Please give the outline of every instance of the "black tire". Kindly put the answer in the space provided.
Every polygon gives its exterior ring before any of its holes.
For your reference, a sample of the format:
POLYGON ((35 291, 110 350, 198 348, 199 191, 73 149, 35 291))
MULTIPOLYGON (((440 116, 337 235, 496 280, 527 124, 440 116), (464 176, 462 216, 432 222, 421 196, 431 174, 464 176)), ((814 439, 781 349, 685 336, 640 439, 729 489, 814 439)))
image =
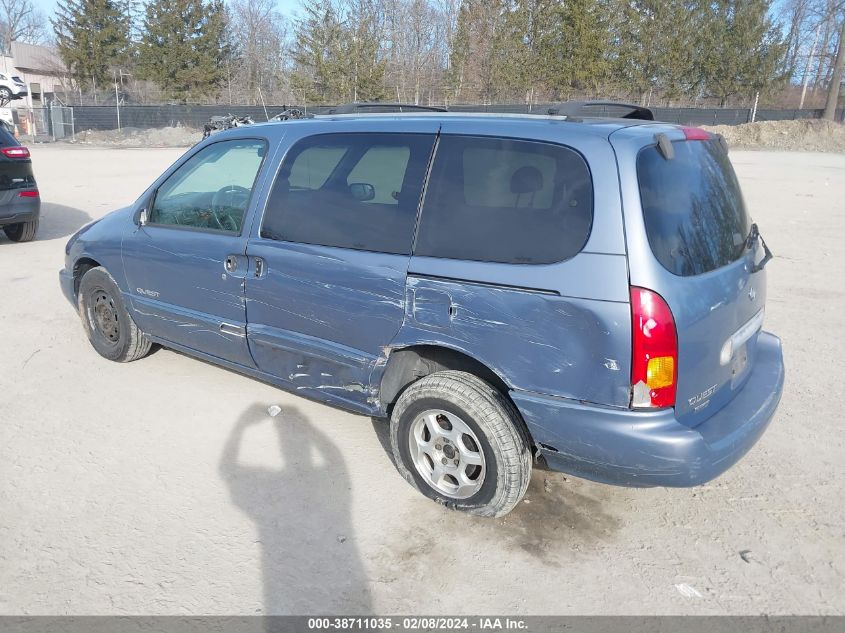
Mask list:
POLYGON ((6 87, 0 87, 0 100, 7 102, 12 99, 12 93, 10 89, 6 87))
POLYGON ((3 229, 9 239, 15 242, 27 242, 31 241, 35 238, 40 221, 36 218, 35 220, 6 225, 3 229))
POLYGON ((150 351, 151 341, 136 325, 126 309, 120 292, 114 280, 104 267, 95 267, 85 273, 80 283, 78 295, 78 308, 85 332, 94 349, 103 357, 116 362, 129 362, 142 358, 150 351))
POLYGON ((452 509, 487 517, 500 517, 510 512, 522 499, 529 484, 532 470, 530 444, 519 413, 507 398, 493 386, 472 374, 456 371, 444 371, 432 374, 413 383, 402 393, 392 412, 390 423, 390 439, 395 462, 399 471, 407 481, 424 495, 452 509), (441 410, 454 415, 471 429, 478 440, 484 459, 486 472, 480 487, 473 495, 463 499, 453 498, 434 488, 420 473, 411 456, 412 427, 423 413, 431 410, 441 410))

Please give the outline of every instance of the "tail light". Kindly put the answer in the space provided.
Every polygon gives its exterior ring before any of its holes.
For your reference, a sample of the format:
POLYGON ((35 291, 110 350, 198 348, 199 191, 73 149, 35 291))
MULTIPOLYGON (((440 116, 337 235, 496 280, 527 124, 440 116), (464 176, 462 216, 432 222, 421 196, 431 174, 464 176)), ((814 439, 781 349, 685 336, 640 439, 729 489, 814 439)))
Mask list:
POLYGON ((24 190, 26 191, 21 191, 18 193, 18 197, 29 197, 34 198, 39 196, 39 192, 36 190, 24 190))
POLYGON ((30 158, 30 153, 28 148, 20 146, 12 146, 10 147, 0 148, 0 152, 4 155, 9 158, 21 159, 30 158))
POLYGON ((632 334, 632 369, 631 380, 633 396, 632 407, 671 407, 675 405, 676 393, 678 352, 676 327, 673 316, 669 307, 660 295, 650 290, 631 286, 632 334))
POLYGON ((702 128, 682 126, 681 128, 684 134, 686 140, 690 141, 693 140, 701 140, 705 141, 710 140, 714 137, 708 132, 702 128))

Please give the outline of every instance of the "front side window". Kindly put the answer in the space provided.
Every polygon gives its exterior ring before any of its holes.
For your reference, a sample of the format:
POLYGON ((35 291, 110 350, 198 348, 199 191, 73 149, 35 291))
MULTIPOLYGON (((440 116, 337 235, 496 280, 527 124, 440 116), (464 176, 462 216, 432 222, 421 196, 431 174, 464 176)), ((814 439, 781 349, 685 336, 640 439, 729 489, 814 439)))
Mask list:
POLYGON ((158 189, 148 220, 150 224, 175 226, 240 233, 252 190, 267 149, 265 141, 253 139, 241 139, 215 143, 204 148, 181 165, 158 189))
POLYGON ((517 264, 536 264, 558 262, 576 255, 583 247, 591 230, 593 199, 591 176, 584 160, 578 153, 565 147, 534 141, 479 137, 444 136, 438 147, 421 217, 415 253, 422 256, 517 264))
POLYGON ((370 134, 346 133, 321 135, 304 139, 291 148, 280 169, 267 204, 261 231, 261 237, 277 240, 397 254, 410 254, 422 184, 434 141, 434 135, 412 134, 370 134))

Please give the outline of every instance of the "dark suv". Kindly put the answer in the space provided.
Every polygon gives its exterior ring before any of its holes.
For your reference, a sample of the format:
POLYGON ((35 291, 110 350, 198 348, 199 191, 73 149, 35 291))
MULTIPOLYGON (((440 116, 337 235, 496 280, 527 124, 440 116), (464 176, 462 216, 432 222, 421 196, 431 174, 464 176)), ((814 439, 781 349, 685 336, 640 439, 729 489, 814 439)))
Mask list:
POLYGON ((10 240, 18 242, 30 241, 34 239, 38 228, 40 208, 40 197, 33 172, 31 159, 29 150, 21 145, 13 135, 0 125, 0 225, 10 240))
POLYGON ((250 126, 217 134, 194 147, 130 206, 86 227, 69 240, 61 284, 98 353, 117 362, 141 358, 157 343, 260 378, 300 394, 367 415, 390 418, 392 447, 400 473, 426 496, 454 508, 492 517, 509 512, 526 492, 534 458, 577 476, 625 486, 694 486, 719 475, 750 449, 769 423, 780 398, 784 375, 780 341, 762 329, 766 289, 764 266, 770 256, 747 212, 723 142, 701 130, 634 120, 576 119, 560 116, 494 116, 436 114, 340 116, 250 126))

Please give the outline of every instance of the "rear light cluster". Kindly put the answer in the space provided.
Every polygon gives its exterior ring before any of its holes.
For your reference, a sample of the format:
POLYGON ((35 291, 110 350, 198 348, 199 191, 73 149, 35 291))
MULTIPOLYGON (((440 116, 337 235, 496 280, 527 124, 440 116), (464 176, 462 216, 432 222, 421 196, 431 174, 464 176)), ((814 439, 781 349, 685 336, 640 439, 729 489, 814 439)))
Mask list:
POLYGON ((631 286, 632 334, 632 406, 637 408, 646 407, 661 408, 674 406, 676 396, 678 349, 676 328, 673 316, 669 307, 660 295, 650 290, 631 286))
POLYGON ((26 190, 24 191, 20 191, 18 194, 19 197, 30 198, 34 198, 39 196, 39 192, 36 190, 26 190))
POLYGON ((711 139, 714 137, 708 132, 702 128, 682 126, 681 128, 687 141, 698 140, 706 141, 711 139))
POLYGON ((21 159, 30 158, 30 153, 28 148, 20 146, 12 146, 10 147, 0 148, 0 152, 4 155, 9 158, 21 159))

